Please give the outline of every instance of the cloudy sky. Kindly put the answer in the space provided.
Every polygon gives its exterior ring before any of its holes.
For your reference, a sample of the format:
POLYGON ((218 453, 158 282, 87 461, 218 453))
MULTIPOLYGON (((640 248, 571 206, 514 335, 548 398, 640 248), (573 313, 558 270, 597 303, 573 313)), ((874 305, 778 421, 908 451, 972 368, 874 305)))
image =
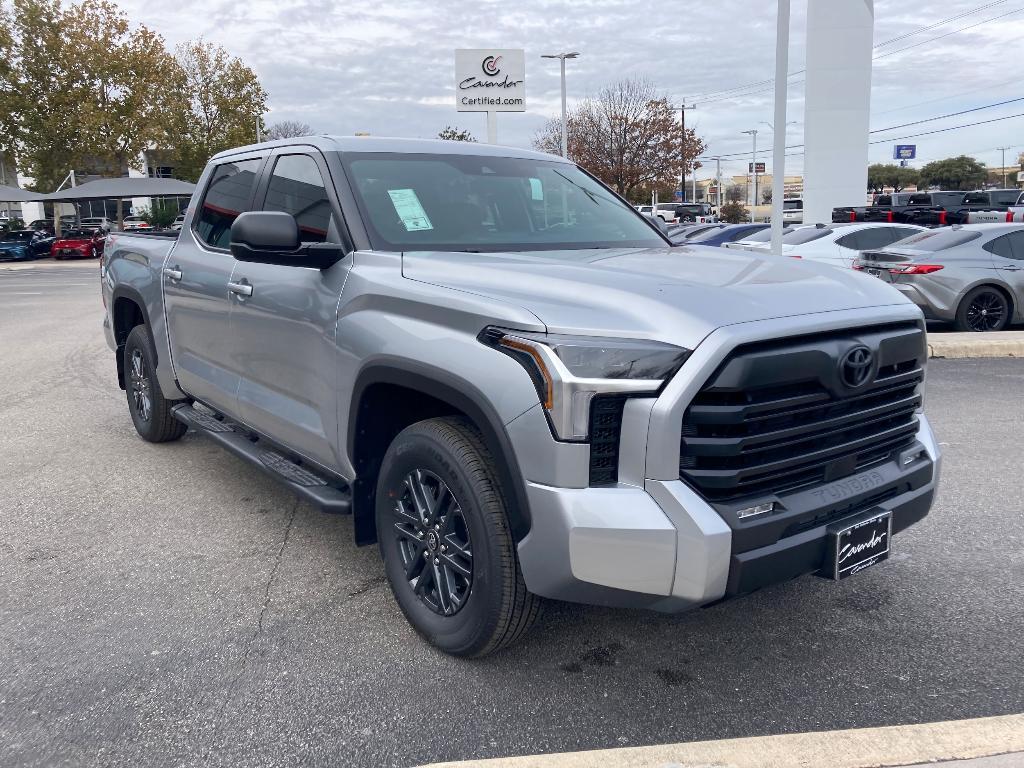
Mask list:
MULTIPOLYGON (((751 140, 739 132, 758 127, 766 147, 772 136, 762 121, 772 121, 771 78, 774 69, 775 3, 727 0, 705 3, 632 2, 623 0, 393 0, 373 3, 362 0, 118 0, 131 18, 160 32, 171 46, 199 36, 220 44, 255 68, 270 95, 269 123, 285 119, 303 120, 320 132, 432 137, 448 123, 469 129, 479 138, 486 136, 484 114, 454 111, 453 49, 463 47, 526 48, 528 112, 499 115, 499 142, 524 147, 546 119, 559 114, 558 62, 540 59, 542 53, 579 50, 581 57, 568 63, 569 101, 595 94, 601 87, 622 77, 645 76, 670 98, 697 104, 687 118, 707 142, 710 155, 747 152, 751 140)), ((875 60, 873 70, 871 128, 880 129, 1020 98, 1016 102, 872 135, 871 161, 890 160, 894 140, 911 134, 1024 113, 1024 85, 1018 76, 1024 55, 1024 0, 950 0, 912 4, 902 0, 875 0, 875 60)), ((996 147, 1009 146, 1007 162, 1024 149, 1024 116, 904 141, 918 144, 919 163, 964 152, 996 167, 1001 161, 996 147)), ((790 72, 804 69, 806 0, 794 0, 790 72)), ((790 144, 802 144, 803 75, 790 76, 790 144)), ((743 173, 746 156, 723 163, 723 173, 743 173)), ((801 171, 801 157, 787 158, 787 170, 801 171)))

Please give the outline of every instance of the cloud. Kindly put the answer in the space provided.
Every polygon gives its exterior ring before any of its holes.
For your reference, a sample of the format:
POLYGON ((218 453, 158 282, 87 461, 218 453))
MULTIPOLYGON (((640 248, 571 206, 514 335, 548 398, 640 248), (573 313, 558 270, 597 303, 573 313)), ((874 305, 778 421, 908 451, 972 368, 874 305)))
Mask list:
MULTIPOLYGON (((612 0, 503 0, 448 1, 400 0, 389 3, 356 3, 327 0, 251 0, 243 4, 227 0, 121 0, 130 17, 162 33, 171 45, 201 36, 221 44, 255 68, 270 94, 270 120, 299 119, 324 132, 429 137, 449 123, 485 136, 485 115, 454 111, 453 50, 459 47, 524 47, 527 53, 527 112, 498 115, 499 142, 527 147, 534 132, 560 109, 558 62, 540 59, 541 54, 575 49, 581 56, 567 64, 570 102, 596 93, 601 87, 622 77, 645 76, 671 98, 697 104, 686 120, 700 131, 713 154, 744 152, 750 141, 741 131, 772 120, 771 85, 736 88, 771 78, 774 70, 775 4, 733 0, 703 4, 657 4, 612 0)), ((884 127, 1012 98, 1006 73, 1024 31, 1024 13, 1017 13, 875 61, 872 85, 872 127, 884 127)), ((875 0, 875 41, 883 42, 960 13, 966 16, 876 50, 877 56, 1014 10, 1006 3, 972 14, 978 0, 950 0, 928 15, 897 0, 875 0)), ((999 163, 994 147, 1018 143, 1024 117, 915 140, 924 159, 968 152, 990 163, 999 163)), ((803 68, 805 5, 794 3, 790 54, 791 72, 803 68)), ((928 130, 1024 111, 1010 106, 921 125, 928 130)), ((802 122, 802 76, 790 79, 789 119, 802 122)), ((889 143, 872 147, 872 161, 892 156, 889 143)), ((735 158, 722 170, 739 173, 747 158, 735 158)), ((788 135, 790 144, 802 143, 800 124, 788 135)), ((786 159, 792 172, 800 172, 800 157, 786 159)), ((906 129, 891 134, 892 139, 918 130, 906 129)))

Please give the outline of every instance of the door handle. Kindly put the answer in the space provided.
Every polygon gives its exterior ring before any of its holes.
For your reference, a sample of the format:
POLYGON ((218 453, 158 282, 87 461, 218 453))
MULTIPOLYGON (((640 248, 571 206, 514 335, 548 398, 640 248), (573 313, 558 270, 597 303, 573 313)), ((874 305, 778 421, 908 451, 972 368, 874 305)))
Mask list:
POLYGON ((1002 266, 998 268, 1004 271, 1021 271, 1024 267, 1014 265, 1012 266, 1002 266))
POLYGON ((174 281, 180 281, 182 278, 182 271, 177 268, 164 268, 163 271, 164 276, 174 281))
POLYGON ((228 282, 228 288, 230 292, 240 296, 251 296, 253 291, 252 285, 244 282, 228 282))

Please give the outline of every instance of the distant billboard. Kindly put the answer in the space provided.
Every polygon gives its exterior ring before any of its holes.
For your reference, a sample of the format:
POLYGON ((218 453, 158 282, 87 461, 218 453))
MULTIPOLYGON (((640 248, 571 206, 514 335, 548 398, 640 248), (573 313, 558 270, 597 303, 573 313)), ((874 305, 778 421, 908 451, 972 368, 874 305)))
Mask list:
POLYGON ((893 159, 900 160, 911 160, 916 158, 916 145, 894 145, 893 155, 893 159))
MULTIPOLYGON (((756 165, 756 174, 762 174, 766 173, 766 162, 757 162, 756 165)), ((755 173, 754 163, 750 162, 748 165, 748 173, 755 173)))

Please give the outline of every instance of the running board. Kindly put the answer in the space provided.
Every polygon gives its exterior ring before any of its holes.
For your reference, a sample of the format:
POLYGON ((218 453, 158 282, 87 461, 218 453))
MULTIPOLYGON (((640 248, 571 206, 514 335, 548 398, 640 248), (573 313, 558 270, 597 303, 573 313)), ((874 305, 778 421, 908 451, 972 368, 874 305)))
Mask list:
POLYGON ((261 439, 251 437, 247 431, 231 422, 208 411, 184 403, 172 407, 171 412, 175 418, 196 431, 204 434, 212 440, 289 488, 296 495, 318 507, 326 513, 347 514, 351 512, 351 493, 349 487, 340 487, 310 468, 293 461, 261 439))

